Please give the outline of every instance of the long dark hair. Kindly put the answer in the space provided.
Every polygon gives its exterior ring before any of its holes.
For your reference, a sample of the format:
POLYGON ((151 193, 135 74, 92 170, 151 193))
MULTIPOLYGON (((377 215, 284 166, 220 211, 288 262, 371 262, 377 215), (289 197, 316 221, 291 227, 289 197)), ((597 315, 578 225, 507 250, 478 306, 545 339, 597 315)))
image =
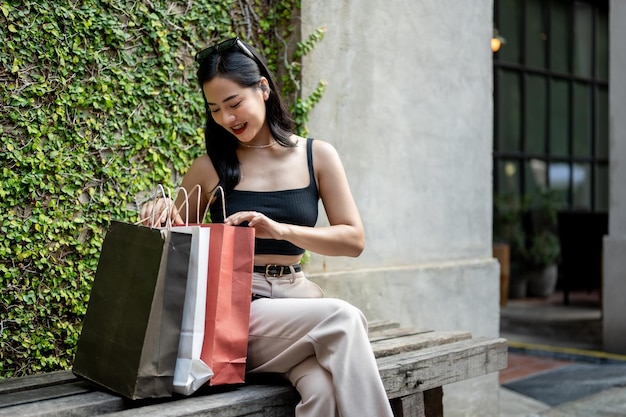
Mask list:
MULTIPOLYGON (((257 51, 245 42, 240 41, 254 57, 253 59, 242 51, 236 45, 226 50, 213 53, 199 61, 199 67, 197 71, 198 82, 201 89, 205 83, 217 76, 229 79, 244 87, 257 86, 263 76, 268 80, 270 91, 269 97, 266 101, 266 119, 270 131, 275 140, 281 145, 287 147, 295 146, 290 137, 292 133, 293 121, 287 108, 283 102, 273 76, 257 51)), ((206 150, 219 176, 219 183, 228 194, 239 183, 241 176, 239 162, 236 151, 239 143, 235 136, 214 121, 209 107, 204 97, 206 114, 205 135, 206 150)))

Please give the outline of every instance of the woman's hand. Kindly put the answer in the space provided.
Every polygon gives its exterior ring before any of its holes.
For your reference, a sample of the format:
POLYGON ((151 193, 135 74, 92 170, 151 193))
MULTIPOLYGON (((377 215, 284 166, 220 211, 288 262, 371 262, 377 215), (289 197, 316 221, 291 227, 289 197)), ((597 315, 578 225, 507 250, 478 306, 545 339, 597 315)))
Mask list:
POLYGON ((241 211, 233 214, 225 219, 224 224, 235 226, 242 224, 240 223, 248 222, 248 227, 255 227, 255 237, 259 238, 274 239, 281 240, 284 232, 288 226, 277 222, 258 212, 252 211, 241 211))
POLYGON ((140 214, 141 221, 143 225, 151 227, 159 227, 167 225, 168 213, 173 224, 185 224, 172 200, 168 198, 158 198, 148 202, 141 207, 140 214))

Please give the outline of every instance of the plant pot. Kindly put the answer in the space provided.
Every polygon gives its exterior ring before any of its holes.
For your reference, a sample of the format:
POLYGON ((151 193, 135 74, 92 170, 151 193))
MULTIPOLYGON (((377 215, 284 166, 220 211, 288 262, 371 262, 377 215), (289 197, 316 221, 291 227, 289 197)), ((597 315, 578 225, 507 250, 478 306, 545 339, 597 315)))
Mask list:
POLYGON ((556 288, 558 274, 556 265, 549 265, 549 266, 529 272, 526 276, 528 280, 528 296, 546 298, 553 294, 556 288))
POLYGON ((506 306, 509 294, 510 278, 510 247, 508 244, 496 243, 493 246, 493 255, 498 261, 500 265, 500 307, 506 306))
POLYGON ((519 299, 526 298, 527 294, 528 280, 525 276, 511 275, 509 286, 509 291, 508 291, 510 299, 519 299))

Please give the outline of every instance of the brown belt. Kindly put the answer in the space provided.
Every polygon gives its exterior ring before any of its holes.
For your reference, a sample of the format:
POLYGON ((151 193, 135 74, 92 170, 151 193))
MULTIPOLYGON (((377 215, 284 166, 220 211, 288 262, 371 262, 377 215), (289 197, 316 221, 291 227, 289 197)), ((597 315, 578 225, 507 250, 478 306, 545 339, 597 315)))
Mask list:
POLYGON ((291 265, 278 265, 274 264, 262 265, 255 265, 253 268, 253 272, 257 273, 261 273, 268 277, 281 277, 292 273, 290 267, 293 267, 294 272, 298 273, 302 271, 302 267, 300 263, 291 265))
POLYGON ((251 297, 251 301, 253 301, 257 300, 261 298, 272 298, 267 296, 256 294, 257 293, 252 293, 251 297))

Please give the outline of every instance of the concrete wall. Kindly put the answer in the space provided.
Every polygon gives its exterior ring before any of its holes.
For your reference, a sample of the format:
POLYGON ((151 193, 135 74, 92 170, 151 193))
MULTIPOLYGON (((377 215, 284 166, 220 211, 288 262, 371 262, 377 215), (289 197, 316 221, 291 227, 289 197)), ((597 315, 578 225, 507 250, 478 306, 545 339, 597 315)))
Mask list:
MULTIPOLYGON (((319 26, 327 26, 326 37, 305 60, 304 86, 309 92, 321 79, 329 83, 325 95, 313 112, 309 125, 310 135, 333 143, 341 154, 366 227, 367 247, 363 255, 356 259, 314 256, 307 268, 309 275, 324 287, 328 295, 347 299, 362 309, 370 319, 392 319, 408 325, 437 329, 465 329, 477 336, 497 336, 499 329, 499 291, 498 264, 491 256, 492 149, 492 58, 490 47, 492 28, 492 0, 461 2, 456 0, 352 1, 343 0, 327 1, 303 0, 302 5, 302 31, 305 36, 319 26)), ((497 374, 443 388, 446 416, 497 416, 497 374)))
POLYGON ((626 252, 626 184, 626 94, 626 44, 620 40, 626 39, 626 3, 622 0, 610 0, 610 61, 609 124, 610 140, 610 196, 609 219, 609 234, 604 240, 603 309, 603 333, 604 349, 610 352, 626 354, 626 311, 624 307, 624 299, 626 295, 626 264, 623 257, 626 252))

